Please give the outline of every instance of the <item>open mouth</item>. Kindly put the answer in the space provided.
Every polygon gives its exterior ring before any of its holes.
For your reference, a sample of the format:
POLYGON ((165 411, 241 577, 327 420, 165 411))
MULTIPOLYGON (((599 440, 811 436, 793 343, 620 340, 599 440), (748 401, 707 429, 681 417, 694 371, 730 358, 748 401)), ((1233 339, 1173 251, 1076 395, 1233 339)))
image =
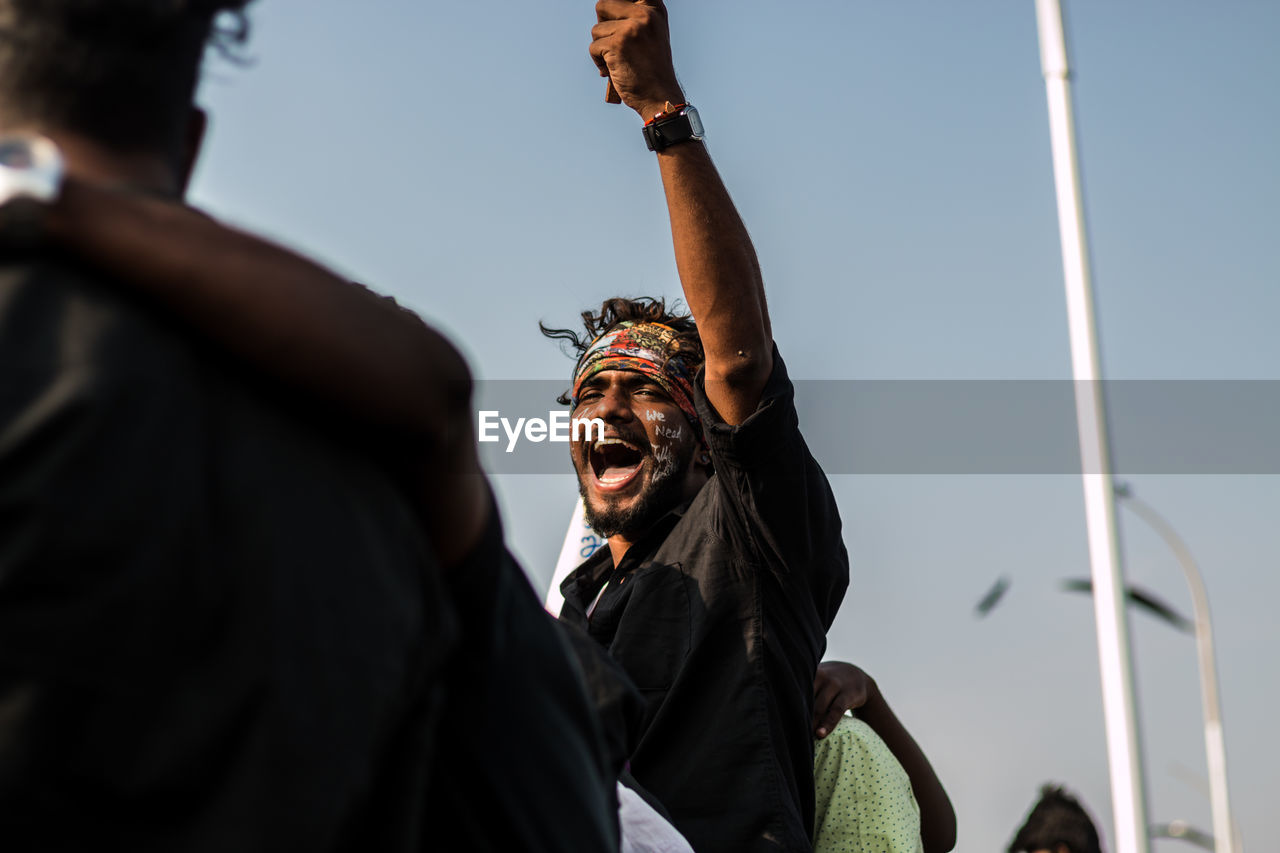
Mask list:
POLYGON ((598 485, 607 489, 620 488, 628 483, 640 473, 645 456, 644 452, 636 445, 619 438, 603 438, 593 444, 588 454, 590 466, 598 485))

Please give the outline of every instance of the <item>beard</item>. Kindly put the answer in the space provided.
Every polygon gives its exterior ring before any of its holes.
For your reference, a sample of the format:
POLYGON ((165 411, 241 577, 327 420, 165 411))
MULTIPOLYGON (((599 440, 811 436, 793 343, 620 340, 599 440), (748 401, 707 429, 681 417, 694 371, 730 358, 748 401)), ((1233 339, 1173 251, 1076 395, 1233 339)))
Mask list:
POLYGON ((698 446, 694 445, 689 448, 685 458, 675 465, 656 465, 652 477, 635 500, 625 507, 613 505, 607 501, 601 510, 593 506, 582 477, 579 477, 579 490, 583 500, 586 520, 596 534, 604 538, 621 535, 632 541, 651 527, 668 512, 683 503, 685 475, 698 446))

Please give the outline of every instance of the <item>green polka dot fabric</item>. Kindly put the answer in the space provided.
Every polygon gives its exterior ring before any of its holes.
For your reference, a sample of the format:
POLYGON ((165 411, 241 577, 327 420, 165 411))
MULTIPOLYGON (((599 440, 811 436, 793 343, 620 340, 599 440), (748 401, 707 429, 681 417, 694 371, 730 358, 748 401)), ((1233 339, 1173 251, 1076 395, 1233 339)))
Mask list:
POLYGON ((862 720, 846 715, 826 738, 815 741, 814 765, 816 800, 814 853, 922 853, 919 810, 907 774, 881 738, 862 720))

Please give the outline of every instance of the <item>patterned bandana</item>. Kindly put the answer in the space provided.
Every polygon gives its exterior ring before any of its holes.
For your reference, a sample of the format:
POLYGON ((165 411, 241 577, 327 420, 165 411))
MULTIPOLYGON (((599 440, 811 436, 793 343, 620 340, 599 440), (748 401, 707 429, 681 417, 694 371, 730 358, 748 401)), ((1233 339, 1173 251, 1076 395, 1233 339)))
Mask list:
POLYGON ((701 424, 694 405, 693 372, 685 357, 678 353, 675 330, 663 324, 625 321, 596 339, 581 356, 574 370, 572 398, 573 406, 577 407, 583 382, 605 370, 632 370, 651 378, 668 394, 689 419, 697 435, 702 436, 701 424))

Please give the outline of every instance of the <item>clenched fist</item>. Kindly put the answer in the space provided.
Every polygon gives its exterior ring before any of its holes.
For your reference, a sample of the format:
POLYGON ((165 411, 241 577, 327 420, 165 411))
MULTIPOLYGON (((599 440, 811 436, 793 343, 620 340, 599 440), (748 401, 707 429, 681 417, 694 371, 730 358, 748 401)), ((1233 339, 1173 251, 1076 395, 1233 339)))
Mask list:
POLYGON ((592 29, 590 53, 602 76, 610 78, 609 101, 625 103, 646 120, 663 111, 668 102, 674 105, 684 103, 684 97, 676 77, 671 53, 667 12, 662 0, 599 0, 596 6, 598 22, 592 29))

